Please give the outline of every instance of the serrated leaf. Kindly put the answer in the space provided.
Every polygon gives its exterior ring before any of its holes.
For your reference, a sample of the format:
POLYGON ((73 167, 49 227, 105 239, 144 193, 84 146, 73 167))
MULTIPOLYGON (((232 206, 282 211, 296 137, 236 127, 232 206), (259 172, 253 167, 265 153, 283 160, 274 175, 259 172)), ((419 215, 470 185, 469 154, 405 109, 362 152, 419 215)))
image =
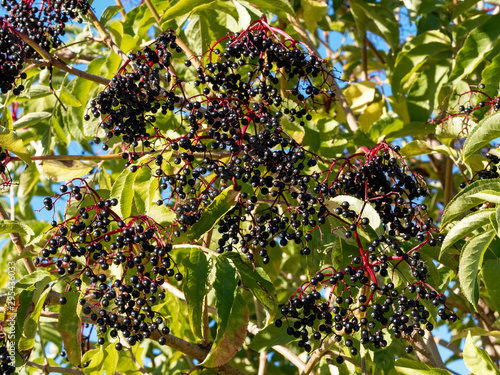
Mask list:
POLYGON ((0 127, 0 147, 9 151, 15 154, 28 165, 31 165, 31 158, 29 152, 25 146, 22 140, 15 132, 3 127, 0 127))
POLYGON ((409 375, 450 375, 450 372, 446 370, 434 368, 422 362, 404 358, 400 358, 396 360, 395 367, 398 374, 409 375))
POLYGON ((247 332, 247 327, 249 319, 249 310, 247 304, 243 298, 239 293, 236 293, 234 300, 232 304, 230 314, 225 322, 218 320, 218 324, 226 327, 221 332, 221 326, 218 325, 217 335, 215 340, 209 353, 205 359, 200 365, 211 368, 220 366, 226 363, 239 351, 245 340, 247 332))
POLYGON ((479 348, 475 346, 470 332, 469 332, 466 339, 464 348, 463 353, 463 357, 465 365, 471 372, 475 374, 488 375, 499 375, 500 371, 494 364, 492 360, 488 354, 484 349, 479 348))
POLYGON ((23 277, 16 283, 15 287, 17 292, 21 294, 21 291, 30 287, 37 287, 42 288, 46 285, 51 281, 55 280, 55 276, 48 272, 43 270, 36 270, 36 271, 23 277))
POLYGON ((495 308, 496 311, 500 311, 500 285, 499 281, 500 259, 496 259, 492 260, 486 260, 482 268, 482 279, 486 288, 487 294, 488 292, 489 299, 495 308))
POLYGON ((460 220, 446 235, 441 247, 440 253, 440 257, 454 244, 460 239, 469 235, 475 230, 487 224, 489 220, 490 215, 494 212, 494 209, 488 209, 474 212, 460 220))
POLYGON ((62 337, 69 362, 77 366, 80 366, 82 357, 81 336, 82 323, 81 318, 81 313, 82 307, 79 303, 79 300, 85 292, 85 284, 82 284, 81 293, 73 292, 67 292, 64 296, 67 300, 66 304, 61 306, 57 325, 57 329, 62 337))
POLYGON ((496 234, 494 230, 490 230, 471 238, 464 246, 461 253, 458 276, 460 281, 461 288, 464 295, 476 309, 479 298, 479 287, 478 272, 483 260, 483 257, 486 250, 496 234))
POLYGON ((473 72, 476 68, 488 55, 500 40, 500 15, 493 15, 484 23, 472 31, 467 37, 463 46, 458 52, 455 59, 455 66, 449 78, 449 82, 453 82, 458 80, 473 72))
POLYGON ((240 192, 234 191, 233 187, 228 187, 215 198, 204 210, 199 221, 192 226, 187 233, 188 238, 192 240, 198 240, 216 224, 234 205, 240 192))
POLYGON ((493 190, 500 191, 500 179, 492 179, 490 180, 478 180, 466 187, 453 197, 446 207, 443 213, 441 227, 443 227, 449 222, 458 216, 464 213, 468 210, 483 202, 481 199, 472 197, 473 194, 479 193, 485 190, 493 190))
POLYGON ((133 185, 136 175, 128 169, 124 169, 117 178, 114 183, 110 193, 110 197, 118 199, 118 204, 116 208, 118 212, 122 219, 129 217, 132 211, 132 206, 134 194, 133 185))
POLYGON ((286 345, 291 342, 299 339, 291 335, 286 335, 286 328, 283 327, 279 328, 272 324, 271 324, 257 333, 252 340, 249 345, 251 349, 257 352, 261 352, 266 350, 276 345, 286 345))
POLYGON ((276 314, 278 308, 276 291, 272 282, 264 269, 260 267, 256 267, 251 263, 243 261, 243 260, 240 254, 235 252, 228 252, 223 255, 231 260, 237 269, 243 284, 250 289, 253 294, 264 306, 268 313, 268 317, 266 325, 273 319, 276 314))
POLYGON ((22 233, 26 234, 30 236, 34 236, 34 232, 30 227, 25 224, 15 220, 1 220, 0 223, 0 233, 22 233))
POLYGON ((485 118, 476 126, 469 133, 465 141, 463 148, 463 160, 465 160, 473 154, 478 150, 500 136, 500 113, 495 113, 485 118))
POLYGON ((24 115, 20 118, 14 123, 14 128, 15 130, 26 127, 31 125, 36 124, 41 121, 52 116, 51 113, 45 112, 31 112, 33 113, 28 113, 24 115))
POLYGON ((198 338, 203 338, 203 317, 202 317, 204 298, 208 291, 208 286, 209 266, 208 259, 204 252, 197 248, 192 248, 188 257, 185 258, 183 262, 184 267, 185 281, 183 285, 183 289, 186 299, 189 316, 189 322, 193 332, 198 338))
POLYGON ((37 165, 39 165, 44 174, 49 178, 56 182, 68 181, 77 178, 83 177, 87 175, 97 164, 91 161, 67 160, 44 160, 40 161, 37 161, 37 165))

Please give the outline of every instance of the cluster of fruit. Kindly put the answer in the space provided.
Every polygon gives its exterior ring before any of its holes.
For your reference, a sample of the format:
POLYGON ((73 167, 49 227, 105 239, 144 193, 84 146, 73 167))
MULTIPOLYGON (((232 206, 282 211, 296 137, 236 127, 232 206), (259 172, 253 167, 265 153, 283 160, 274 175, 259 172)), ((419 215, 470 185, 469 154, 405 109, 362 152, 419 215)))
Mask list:
MULTIPOLYGON (((53 210, 55 202, 65 195, 69 199, 63 223, 53 223, 55 229, 36 264, 54 266, 61 275, 75 275, 72 284, 79 289, 86 285, 83 312, 96 321, 101 335, 111 329, 111 338, 120 332, 132 344, 150 336, 153 331, 168 333, 167 321, 151 308, 165 296, 162 287, 166 277, 182 278, 171 255, 172 241, 200 221, 205 209, 228 187, 238 192, 234 204, 217 223, 215 239, 218 253, 238 250, 254 263, 270 263, 269 248, 295 243, 305 257, 316 251, 313 243, 324 233, 335 233, 358 251, 349 265, 340 268, 331 266, 321 270, 290 299, 276 325, 288 324, 287 333, 301 339, 298 345, 310 351, 309 335, 320 341, 333 334, 354 352, 353 333, 361 330, 361 344, 372 343, 375 348, 385 347, 384 332, 390 329, 396 338, 412 338, 414 333, 432 329, 428 301, 437 307, 447 301, 430 284, 427 267, 419 252, 423 246, 436 246, 441 237, 435 237, 423 200, 431 194, 423 179, 405 164, 397 148, 383 142, 364 152, 327 162, 296 141, 285 129, 305 125, 322 101, 331 101, 334 96, 328 84, 331 72, 324 62, 282 31, 269 25, 261 18, 244 31, 227 37, 213 45, 202 57, 203 65, 194 67, 191 60, 185 60, 186 70, 197 69, 191 88, 170 67, 176 53, 182 52, 172 31, 164 33, 151 45, 133 54, 107 87, 91 103, 90 112, 97 118, 103 116, 100 127, 106 130, 106 144, 114 137, 122 136, 123 157, 132 173, 147 166, 156 179, 161 197, 156 203, 167 206, 176 213, 176 221, 167 229, 145 215, 121 218, 112 209, 119 201, 103 199, 82 180, 78 186, 62 185, 60 196, 45 199, 46 210, 53 210), (181 118, 174 128, 165 129, 168 118, 175 117, 181 118), (157 155, 138 156, 138 146, 147 151, 157 150, 157 155), (120 275, 109 271, 111 267, 121 269, 120 275), (395 273, 405 274, 405 278, 395 278, 395 273), (220 45, 225 39, 226 45, 222 52, 220 45)), ((456 320, 456 315, 444 306, 437 313, 444 319, 456 320)))
MULTIPOLYGON (((0 18, 0 86, 2 93, 7 93, 14 87, 17 78, 26 79, 26 74, 22 70, 26 59, 37 59, 37 51, 19 36, 23 34, 46 51, 59 47, 63 44, 61 37, 65 35, 65 26, 68 21, 76 19, 81 22, 80 15, 85 15, 91 7, 86 0, 45 0, 38 4, 31 0, 2 0, 1 5, 7 14, 0 18)), ((20 84, 14 88, 13 93, 17 96, 25 87, 20 84)))
MULTIPOLYGON (((116 337, 120 331, 131 345, 149 337, 152 331, 158 329, 164 334, 168 334, 167 321, 157 312, 153 311, 154 304, 166 298, 162 286, 166 278, 172 277, 179 282, 183 278, 170 254, 172 246, 164 241, 165 237, 161 227, 148 216, 139 216, 122 219, 113 209, 119 202, 115 199, 102 199, 97 192, 87 185, 85 180, 75 180, 70 185, 60 185, 61 193, 54 198, 45 198, 44 203, 46 209, 50 211, 54 209, 58 201, 66 199, 66 219, 59 223, 53 220, 50 237, 39 257, 35 259, 35 266, 54 267, 60 276, 69 275, 66 292, 84 289, 84 296, 80 301, 83 313, 95 321, 101 335, 110 330, 111 337, 116 337), (100 309, 97 313, 91 309, 96 306, 100 309)), ((68 301, 63 294, 59 302, 64 304, 68 301)), ((98 342, 105 343, 102 335, 98 342)))

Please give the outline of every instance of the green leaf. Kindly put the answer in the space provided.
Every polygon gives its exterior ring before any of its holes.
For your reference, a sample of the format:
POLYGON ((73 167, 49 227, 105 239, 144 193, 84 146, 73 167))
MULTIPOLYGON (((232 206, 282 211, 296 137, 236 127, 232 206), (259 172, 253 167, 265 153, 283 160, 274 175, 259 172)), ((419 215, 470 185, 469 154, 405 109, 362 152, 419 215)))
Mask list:
POLYGON ((481 192, 485 190, 493 190, 500 191, 500 179, 493 179, 489 180, 480 180, 471 184, 462 190, 455 196, 451 200, 446 207, 443 213, 441 228, 442 228, 449 222, 461 214, 483 202, 481 199, 470 197, 473 195, 481 192))
POLYGON ((218 321, 218 326, 217 335, 210 351, 205 359, 200 365, 211 368, 220 366, 226 363, 239 351, 245 340, 247 333, 247 327, 249 319, 249 310, 246 302, 240 294, 236 293, 234 300, 231 307, 231 311, 226 322, 218 321), (221 325, 226 326, 222 332, 221 330, 221 325))
POLYGON ((494 337, 498 339, 500 339, 500 331, 498 330, 494 330, 492 331, 488 330, 478 327, 469 327, 471 328, 466 328, 462 330, 455 335, 454 335, 450 341, 451 342, 467 337, 469 334, 473 336, 489 336, 494 337))
POLYGON ((216 224, 219 220, 222 217, 233 207, 240 192, 234 191, 233 187, 228 187, 223 191, 211 202, 209 206, 205 208, 201 216, 200 220, 191 227, 187 234, 188 238, 192 240, 198 240, 216 224))
POLYGON ((163 15, 161 20, 161 24, 174 19, 179 18, 190 13, 197 7, 206 4, 213 3, 215 0, 181 0, 173 6, 168 9, 163 15))
POLYGON ((486 351, 482 349, 475 346, 470 331, 467 337, 463 352, 463 357, 465 365, 471 372, 475 374, 488 375, 496 375, 500 374, 500 371, 496 367, 486 351))
POLYGON ((493 15, 484 23, 470 33, 465 41, 463 47, 459 50, 455 59, 455 66, 449 78, 449 82, 453 82, 458 80, 473 72, 480 63, 486 58, 493 48, 497 45, 500 40, 500 16, 499 14, 493 15))
POLYGON ((299 339, 292 336, 286 334, 286 327, 281 327, 279 328, 272 324, 259 331, 254 337, 249 345, 251 349, 257 352, 261 352, 266 350, 271 347, 277 345, 286 345, 289 343, 299 339))
POLYGON ((34 345, 35 341, 35 337, 38 330, 38 323, 40 316, 42 310, 47 296, 51 289, 52 288, 46 288, 43 292, 37 302, 34 309, 24 322, 23 328, 22 335, 19 341, 18 346, 19 350, 23 351, 32 349, 34 345))
POLYGON ((119 358, 119 354, 114 347, 115 346, 111 344, 105 347, 105 358, 103 362, 101 363, 103 364, 102 369, 106 374, 116 374, 116 370, 118 365, 119 358))
POLYGON ((390 44, 393 49, 397 50, 399 43, 399 25, 394 15, 394 12, 382 3, 369 3, 365 1, 356 0, 349 2, 350 7, 359 30, 368 30, 384 38, 386 42, 390 44))
POLYGON ((488 144, 495 139, 500 136, 500 113, 496 113, 485 118, 476 126, 471 130, 466 138, 463 148, 463 152, 462 157, 464 161, 473 154, 484 146, 488 144))
POLYGON ((209 266, 208 259, 204 252, 197 248, 192 248, 188 257, 184 259, 183 264, 185 268, 185 281, 183 285, 183 289, 186 299, 189 316, 189 323, 194 334, 199 338, 203 338, 203 319, 202 315, 204 298, 208 291, 208 286, 209 266))
POLYGON ((395 367, 398 374, 409 375, 450 375, 450 372, 446 370, 434 368, 422 362, 404 358, 400 358, 396 360, 395 367))
POLYGON ((267 323, 273 319, 276 314, 278 308, 276 291, 272 282, 264 269, 260 267, 256 267, 251 263, 244 261, 239 253, 233 252, 228 252, 223 255, 231 260, 236 267, 240 276, 242 282, 263 305, 268 313, 267 323))
POLYGON ((81 339, 81 332, 82 326, 81 315, 82 305, 79 304, 79 300, 85 292, 85 284, 82 284, 81 293, 73 292, 69 292, 64 295, 67 300, 66 305, 61 305, 59 318, 57 325, 57 329, 60 333, 64 342, 64 346, 67 353, 68 359, 71 363, 80 367, 82 354, 81 339))
POLYGON ((45 160, 37 162, 45 176, 56 182, 66 181, 86 176, 97 164, 91 161, 69 160, 45 160))
POLYGON ((446 251, 449 248, 459 240, 464 237, 468 236, 475 230, 487 224, 489 221, 490 214, 494 212, 494 209, 488 209, 474 212, 460 220, 447 234, 442 244, 440 252, 440 258, 446 251))
POLYGON ((301 4, 303 9, 303 15, 306 26, 307 29, 313 32, 318 28, 318 24, 328 13, 328 7, 326 3, 321 2, 313 0, 301 0, 301 4))
POLYGON ((117 178, 114 183, 110 193, 110 197, 118 199, 118 205, 116 209, 123 220, 124 219, 129 217, 132 211, 132 206, 134 194, 133 193, 133 185, 136 175, 128 169, 124 169, 117 178))
POLYGON ((357 215, 361 214, 361 216, 369 219, 369 226, 377 235, 381 235, 383 232, 382 222, 379 215, 375 209, 371 204, 354 197, 346 195, 341 195, 324 202, 326 206, 330 212, 334 212, 336 208, 340 207, 343 202, 346 201, 350 204, 349 208, 355 211, 357 215))
POLYGON ((25 224, 22 223, 15 220, 1 220, 0 223, 0 233, 22 233, 27 234, 30 236, 34 236, 35 233, 33 231, 30 227, 25 224))
POLYGON ((3 127, 0 127, 0 147, 12 152, 24 161, 26 164, 31 165, 31 158, 29 152, 25 146, 21 138, 15 132, 3 127))
POLYGON ((485 285, 486 289, 488 293, 489 299, 495 308, 496 311, 500 311, 500 285, 499 281, 500 259, 494 259, 485 261, 485 262, 482 268, 482 279, 485 285))
POLYGON ((343 92, 352 109, 355 114, 362 114, 369 104, 372 103, 375 98, 376 90, 376 83, 369 81, 362 81, 364 82, 355 83, 346 88, 343 92))
POLYGON ((83 105, 82 104, 78 98, 65 88, 63 87, 59 93, 58 94, 60 100, 65 104, 72 107, 80 107, 83 105))
POLYGON ((118 5, 111 5, 104 9, 103 13, 102 13, 100 21, 103 26, 105 27, 108 23, 116 14, 122 10, 122 7, 118 5))
POLYGON ((21 291, 30 287, 37 288, 35 287, 41 288, 45 287, 49 282, 55 280, 55 276, 48 272, 43 270, 37 270, 31 274, 29 274, 20 279, 15 285, 16 291, 20 293, 21 291))
POLYGON ((33 113, 28 113, 24 115, 20 118, 14 123, 14 128, 15 130, 29 126, 37 123, 43 120, 52 116, 51 113, 47 112, 31 112, 33 113))
POLYGON ((458 275, 463 293, 472 305, 476 308, 479 298, 479 281, 477 275, 480 267, 482 263, 484 254, 496 234, 494 230, 490 230, 469 239, 462 249, 458 275))
POLYGON ((267 11, 276 14, 280 19, 287 20, 287 14, 295 17, 295 13, 292 7, 288 1, 284 0, 252 0, 251 2, 241 1, 239 0, 237 1, 243 4, 250 4, 250 6, 254 6, 258 8, 263 11, 267 11))
POLYGON ((469 197, 473 198, 477 198, 483 201, 488 202, 495 204, 500 204, 500 192, 492 190, 484 190, 484 191, 470 195, 469 197))
POLYGON ((216 258, 216 266, 215 279, 213 286, 215 293, 215 305, 217 313, 217 332, 215 341, 208 355, 202 364, 207 367, 217 367, 227 362, 238 351, 244 340, 246 335, 246 325, 248 321, 248 308, 244 300, 237 292, 238 280, 235 269, 226 257, 221 256, 216 258))

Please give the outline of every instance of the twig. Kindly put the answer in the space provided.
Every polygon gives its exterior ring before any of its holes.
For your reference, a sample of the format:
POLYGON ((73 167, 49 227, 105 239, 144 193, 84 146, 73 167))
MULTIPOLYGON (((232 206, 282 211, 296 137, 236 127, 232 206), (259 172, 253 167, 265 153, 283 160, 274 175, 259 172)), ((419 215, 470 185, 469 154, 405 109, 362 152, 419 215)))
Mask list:
POLYGON ((366 32, 364 32, 362 36, 362 73, 363 71, 362 79, 367 81, 368 77, 368 70, 367 51, 367 39, 366 32))
MULTIPOLYGON (((19 253, 19 254, 23 254, 26 250, 23 243, 22 239, 18 233, 9 233, 11 240, 17 249, 19 253)), ((30 274, 34 272, 35 272, 36 268, 31 259, 29 258, 23 258, 23 261, 27 270, 30 274)), ((9 217, 3 206, 0 201, 0 219, 5 220, 9 220, 9 217)))
POLYGON ((151 2, 151 0, 145 0, 145 2, 148 8, 151 12, 155 20, 158 24, 159 25, 161 25, 161 18, 151 2))
POLYGON ((119 5, 122 9, 120 11, 121 15, 122 15, 124 21, 126 18, 126 13, 124 9, 124 7, 121 1, 122 0, 116 0, 117 5, 119 5))
MULTIPOLYGON (((256 375, 265 375, 267 370, 268 360, 267 362, 268 352, 265 350, 259 354, 259 361, 258 374, 256 375)), ((256 312, 257 324, 258 328, 261 329, 262 327, 262 323, 263 319, 262 312, 260 307, 259 302, 255 296, 254 297, 254 304, 256 312)))
POLYGON ((36 368, 46 373, 58 373, 72 375, 84 375, 84 372, 77 370, 61 367, 52 366, 48 365, 43 365, 28 361, 25 365, 36 368))
POLYGON ((457 346, 442 339, 442 338, 435 336, 433 336, 435 342, 440 345, 450 350, 455 354, 461 357, 462 357, 463 353, 461 349, 457 346))
POLYGON ((426 331, 427 340, 426 341, 428 347, 430 352, 432 355, 436 363, 438 368, 445 369, 446 367, 443 362, 440 354, 437 347, 434 337, 430 331, 426 331))
MULTIPOLYGON (((88 14, 99 34, 104 43, 118 55, 124 62, 128 62, 129 60, 127 56, 119 47, 114 41, 110 35, 106 31, 103 26, 98 19, 91 9, 89 9, 88 14)), ((135 70, 135 64, 133 64, 135 70)))
POLYGON ((330 347, 336 343, 335 335, 334 335, 320 346, 318 349, 314 350, 313 354, 312 355, 307 362, 304 369, 301 371, 300 375, 308 375, 312 371, 314 367, 321 358, 330 348, 330 347))

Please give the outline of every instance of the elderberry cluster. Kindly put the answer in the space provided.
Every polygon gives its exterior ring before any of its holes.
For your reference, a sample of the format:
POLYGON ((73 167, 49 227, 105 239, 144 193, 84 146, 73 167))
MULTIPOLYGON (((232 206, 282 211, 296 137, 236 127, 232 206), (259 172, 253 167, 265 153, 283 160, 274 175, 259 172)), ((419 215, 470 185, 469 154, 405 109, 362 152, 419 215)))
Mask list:
MULTIPOLYGON (((6 375, 13 374, 16 372, 16 368, 10 364, 12 363, 12 362, 5 338, 0 339, 0 373, 6 375)), ((2 330, 3 332, 3 327, 2 330)))
MULTIPOLYGON (((161 34, 156 40, 153 47, 149 46, 140 51, 128 55, 130 61, 123 66, 120 71, 111 81, 107 88, 99 94, 90 103, 90 110, 95 118, 105 116, 99 127, 105 130, 107 140, 120 136, 123 142, 135 148, 141 141, 144 147, 151 147, 150 139, 158 135, 158 130, 155 125, 156 119, 155 114, 167 115, 167 113, 174 111, 175 105, 180 102, 180 98, 175 95, 174 91, 162 88, 160 84, 163 80, 167 85, 171 82, 172 76, 169 72, 173 51, 180 52, 180 47, 175 43, 176 37, 172 31, 161 34), (133 65, 134 71, 127 71, 128 65, 133 65), (156 134, 149 134, 150 126, 156 134)), ((99 143, 101 138, 95 137, 94 142, 99 143)), ((90 115, 86 114, 84 119, 89 121, 90 115)), ((103 148, 107 150, 107 144, 103 148)))
POLYGON ((474 177, 466 182, 460 182, 460 188, 465 188, 468 184, 472 184, 474 182, 478 180, 492 179, 500 177, 497 166, 500 162, 500 158, 497 156, 489 153, 485 156, 490 161, 486 167, 482 170, 476 173, 474 177))
MULTIPOLYGON (((2 93, 6 93, 14 87, 17 78, 26 79, 26 74, 21 71, 26 59, 37 58, 37 52, 26 42, 20 37, 19 33, 23 34, 45 50, 49 51, 62 45, 61 37, 65 35, 65 25, 71 19, 78 19, 78 23, 83 21, 78 16, 87 14, 90 6, 86 0, 71 0, 67 1, 57 0, 42 1, 38 6, 34 1, 20 0, 2 0, 1 5, 8 14, 0 18, 0 86, 2 93)), ((21 84, 14 88, 13 93, 17 96, 25 87, 21 84)))
MULTIPOLYGON (((103 199, 83 180, 74 180, 70 186, 64 185, 60 186, 61 194, 53 198, 44 198, 45 209, 51 211, 59 200, 67 199, 66 218, 60 223, 53 221, 51 236, 35 262, 37 266, 54 266, 60 277, 68 275, 68 285, 65 292, 82 289, 85 285, 84 296, 80 301, 83 313, 89 316, 97 325, 101 336, 109 330, 111 337, 116 337, 120 332, 131 345, 149 337, 154 330, 159 334, 168 334, 167 320, 157 312, 153 311, 154 304, 166 298, 162 286, 167 278, 173 277, 178 281, 182 280, 182 275, 178 270, 175 262, 171 255, 172 245, 163 241, 166 236, 161 227, 147 216, 138 216, 122 219, 114 210, 118 203, 118 199, 103 199)), ((61 305, 67 302, 64 294, 60 300, 61 305)), ((100 337, 99 342, 104 344, 104 338, 100 337)))

